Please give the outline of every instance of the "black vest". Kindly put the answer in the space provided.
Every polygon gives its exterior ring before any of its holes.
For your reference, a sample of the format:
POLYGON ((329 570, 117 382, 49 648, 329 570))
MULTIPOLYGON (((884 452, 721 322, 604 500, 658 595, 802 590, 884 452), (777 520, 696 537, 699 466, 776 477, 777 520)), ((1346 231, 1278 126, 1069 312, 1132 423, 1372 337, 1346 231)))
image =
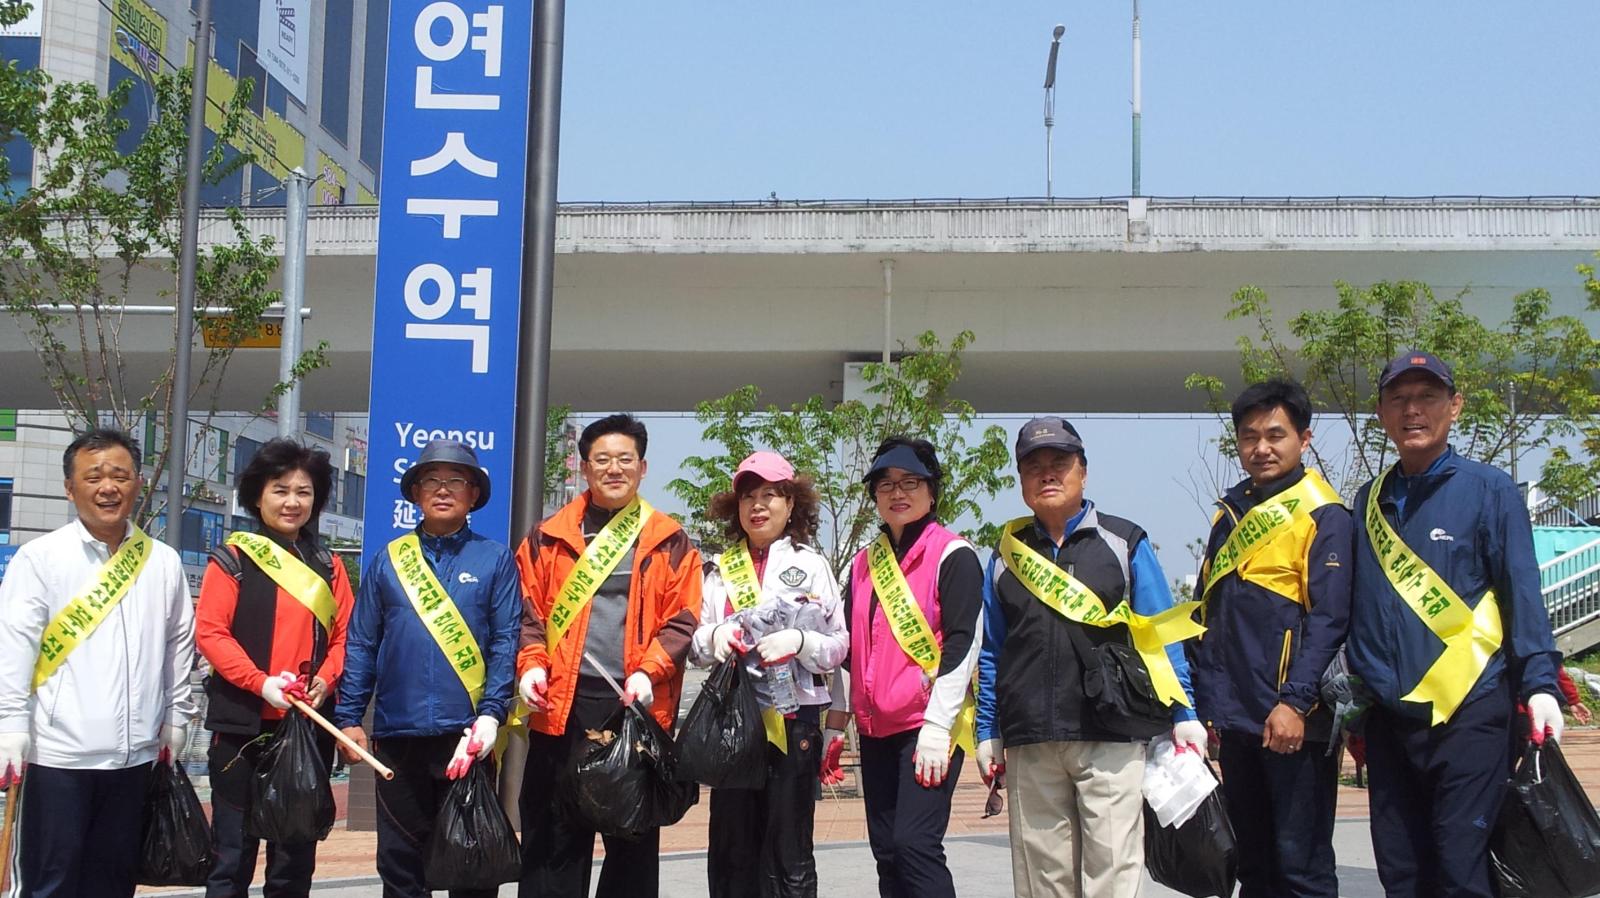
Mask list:
MULTIPOLYGON (((994 571, 996 597, 1008 631, 997 660, 996 689, 998 720, 1005 745, 1013 746, 1056 741, 1130 741, 1102 730, 1083 691, 1082 667, 1068 627, 1077 629, 1092 645, 1113 641, 1132 644, 1127 626, 1120 624, 1105 628, 1075 624, 1041 602, 997 558, 994 571)), ((1129 593, 1129 570, 1134 549, 1146 534, 1137 524, 1089 509, 1076 529, 1067 536, 1055 563, 1098 595, 1108 611, 1125 600, 1129 593)), ((1027 527, 1017 537, 1049 560, 1056 549, 1035 527, 1027 527)))

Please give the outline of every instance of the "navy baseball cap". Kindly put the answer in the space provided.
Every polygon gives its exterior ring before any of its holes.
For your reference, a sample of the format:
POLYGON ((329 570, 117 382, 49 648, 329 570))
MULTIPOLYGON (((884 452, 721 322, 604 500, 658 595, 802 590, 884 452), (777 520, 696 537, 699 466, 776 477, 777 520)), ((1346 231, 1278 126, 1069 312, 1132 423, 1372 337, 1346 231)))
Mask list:
POLYGON ((1015 447, 1015 458, 1019 462, 1030 453, 1043 448, 1055 448, 1063 451, 1086 455, 1081 437, 1073 426, 1061 416, 1043 416, 1033 418, 1024 424, 1018 432, 1015 447))
POLYGON ((900 468, 916 476, 932 480, 932 474, 910 446, 897 445, 874 459, 869 469, 861 480, 865 483, 870 483, 878 472, 893 468, 900 468))
POLYGON ((1452 368, 1432 353, 1419 350, 1413 350, 1400 355, 1388 362, 1379 377, 1378 388, 1380 392, 1402 375, 1412 371, 1426 372, 1439 380, 1453 392, 1457 391, 1452 368))

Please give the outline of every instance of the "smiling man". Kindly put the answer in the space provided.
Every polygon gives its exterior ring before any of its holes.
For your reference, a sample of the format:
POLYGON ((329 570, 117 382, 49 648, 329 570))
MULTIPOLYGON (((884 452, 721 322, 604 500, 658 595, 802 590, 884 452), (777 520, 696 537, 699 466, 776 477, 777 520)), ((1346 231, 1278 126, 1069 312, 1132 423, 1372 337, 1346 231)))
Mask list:
POLYGON ((1366 724, 1372 838, 1380 878, 1388 896, 1491 896, 1488 845, 1511 769, 1516 701, 1527 703, 1536 741, 1561 735, 1556 676, 1560 661, 1542 599, 1529 515, 1515 483, 1498 469, 1457 456, 1448 441, 1464 402, 1449 365, 1430 353, 1413 350, 1390 361, 1379 378, 1378 419, 1397 451, 1398 463, 1359 490, 1355 508, 1355 589, 1347 653, 1352 668, 1376 699, 1366 724))
POLYGON ((1205 633, 1196 645, 1194 679, 1199 714, 1220 733, 1223 792, 1238 842, 1240 898, 1336 898, 1338 890, 1332 839, 1340 755, 1329 750, 1334 731, 1331 710, 1318 704, 1321 676, 1345 639, 1350 623, 1352 515, 1324 479, 1301 462, 1312 440, 1310 399, 1300 384, 1271 379, 1246 388, 1230 409, 1241 463, 1248 476, 1219 498, 1200 573, 1205 633))
POLYGON ((129 520, 142 487, 139 448, 125 433, 97 428, 74 439, 64 453, 65 488, 78 519, 21 547, 0 584, 0 786, 23 779, 18 853, 23 896, 130 896, 134 892, 145 790, 154 762, 176 760, 195 710, 189 679, 194 653, 192 604, 178 552, 149 536, 129 520))
MULTIPOLYGON (((401 493, 420 507, 421 521, 415 531, 395 540, 371 562, 361 582, 348 633, 345 665, 334 720, 357 744, 367 743, 361 724, 369 703, 375 699, 373 733, 375 755, 396 772, 393 780, 377 780, 377 867, 388 898, 422 898, 429 895, 423 863, 449 780, 463 776, 472 763, 488 763, 514 697, 514 665, 519 630, 520 596, 516 567, 510 549, 470 530, 468 515, 488 502, 491 484, 471 448, 457 440, 431 440, 401 479, 401 493)), ((493 891, 453 890, 452 898, 494 895, 493 891)))
MULTIPOLYGON (((557 808, 557 786, 586 730, 604 730, 619 709, 619 699, 606 679, 623 685, 623 702, 639 702, 668 733, 674 729, 684 669, 701 604, 701 555, 672 517, 655 511, 638 496, 646 471, 647 429, 629 414, 615 414, 588 425, 580 435, 578 449, 588 490, 533 529, 516 552, 524 593, 522 645, 518 658, 520 693, 530 708, 528 753, 521 797, 523 876, 519 893, 522 898, 581 898, 588 895, 595 832, 570 821, 557 808)), ((605 856, 598 885, 597 898, 650 898, 658 893, 659 829, 652 829, 634 840, 604 836, 605 856)))

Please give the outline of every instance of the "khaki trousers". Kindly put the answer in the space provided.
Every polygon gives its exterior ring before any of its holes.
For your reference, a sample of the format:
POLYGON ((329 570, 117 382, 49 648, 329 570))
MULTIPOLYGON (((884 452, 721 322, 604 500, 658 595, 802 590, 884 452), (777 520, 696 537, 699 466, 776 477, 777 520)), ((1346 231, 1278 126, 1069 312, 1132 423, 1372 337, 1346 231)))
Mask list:
POLYGON ((1137 898, 1144 868, 1142 790, 1145 754, 1144 743, 1076 742, 1044 742, 1005 749, 1007 798, 1015 896, 1028 898, 1137 898))

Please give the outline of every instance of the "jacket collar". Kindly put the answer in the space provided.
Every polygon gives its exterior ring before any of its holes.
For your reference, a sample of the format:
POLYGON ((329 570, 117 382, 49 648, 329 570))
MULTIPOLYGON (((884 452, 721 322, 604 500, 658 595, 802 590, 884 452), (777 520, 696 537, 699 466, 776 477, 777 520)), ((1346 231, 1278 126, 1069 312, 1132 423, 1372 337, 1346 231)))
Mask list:
POLYGON ((1394 506, 1397 491, 1404 491, 1408 509, 1415 509, 1415 503, 1423 500, 1449 479, 1459 467, 1460 458, 1451 444, 1447 444, 1445 452, 1431 463, 1427 469, 1417 474, 1411 475, 1402 474, 1397 461, 1391 469, 1393 476, 1387 477, 1379 499, 1381 505, 1394 506))
POLYGON ((426 547, 435 551, 445 551, 452 552, 457 551, 473 537, 469 525, 464 523, 458 530, 450 534, 442 536, 435 536, 427 533, 419 523, 415 530, 420 542, 426 547))
MULTIPOLYGON (((1064 532, 1063 545, 1080 530, 1091 531, 1098 529, 1098 520, 1092 500, 1084 499, 1082 507, 1076 514, 1067 520, 1064 532)), ((1032 522, 1033 535, 1042 544, 1054 547, 1054 543, 1047 530, 1035 515, 1032 522)))
POLYGON ((1251 479, 1246 478, 1226 491, 1223 498, 1238 511, 1243 512, 1297 485, 1306 475, 1306 469, 1303 463, 1289 473, 1275 480, 1256 486, 1251 479))
MULTIPOLYGON (((591 495, 587 490, 538 525, 538 531, 551 538, 565 543, 576 553, 581 554, 586 546, 583 531, 583 519, 591 503, 591 495)), ((646 519, 635 547, 637 553, 646 554, 682 528, 671 516, 657 510, 646 519)))
MULTIPOLYGON (((83 523, 81 519, 75 517, 72 522, 78 537, 83 543, 104 547, 105 543, 91 533, 83 523)), ((131 519, 125 524, 124 541, 131 536, 134 526, 131 519)))
POLYGON ((899 544, 896 544, 887 524, 880 524, 879 529, 889 540, 893 547, 897 560, 904 560, 907 553, 915 545, 929 525, 934 523, 935 514, 931 510, 927 515, 907 525, 904 530, 899 544))

